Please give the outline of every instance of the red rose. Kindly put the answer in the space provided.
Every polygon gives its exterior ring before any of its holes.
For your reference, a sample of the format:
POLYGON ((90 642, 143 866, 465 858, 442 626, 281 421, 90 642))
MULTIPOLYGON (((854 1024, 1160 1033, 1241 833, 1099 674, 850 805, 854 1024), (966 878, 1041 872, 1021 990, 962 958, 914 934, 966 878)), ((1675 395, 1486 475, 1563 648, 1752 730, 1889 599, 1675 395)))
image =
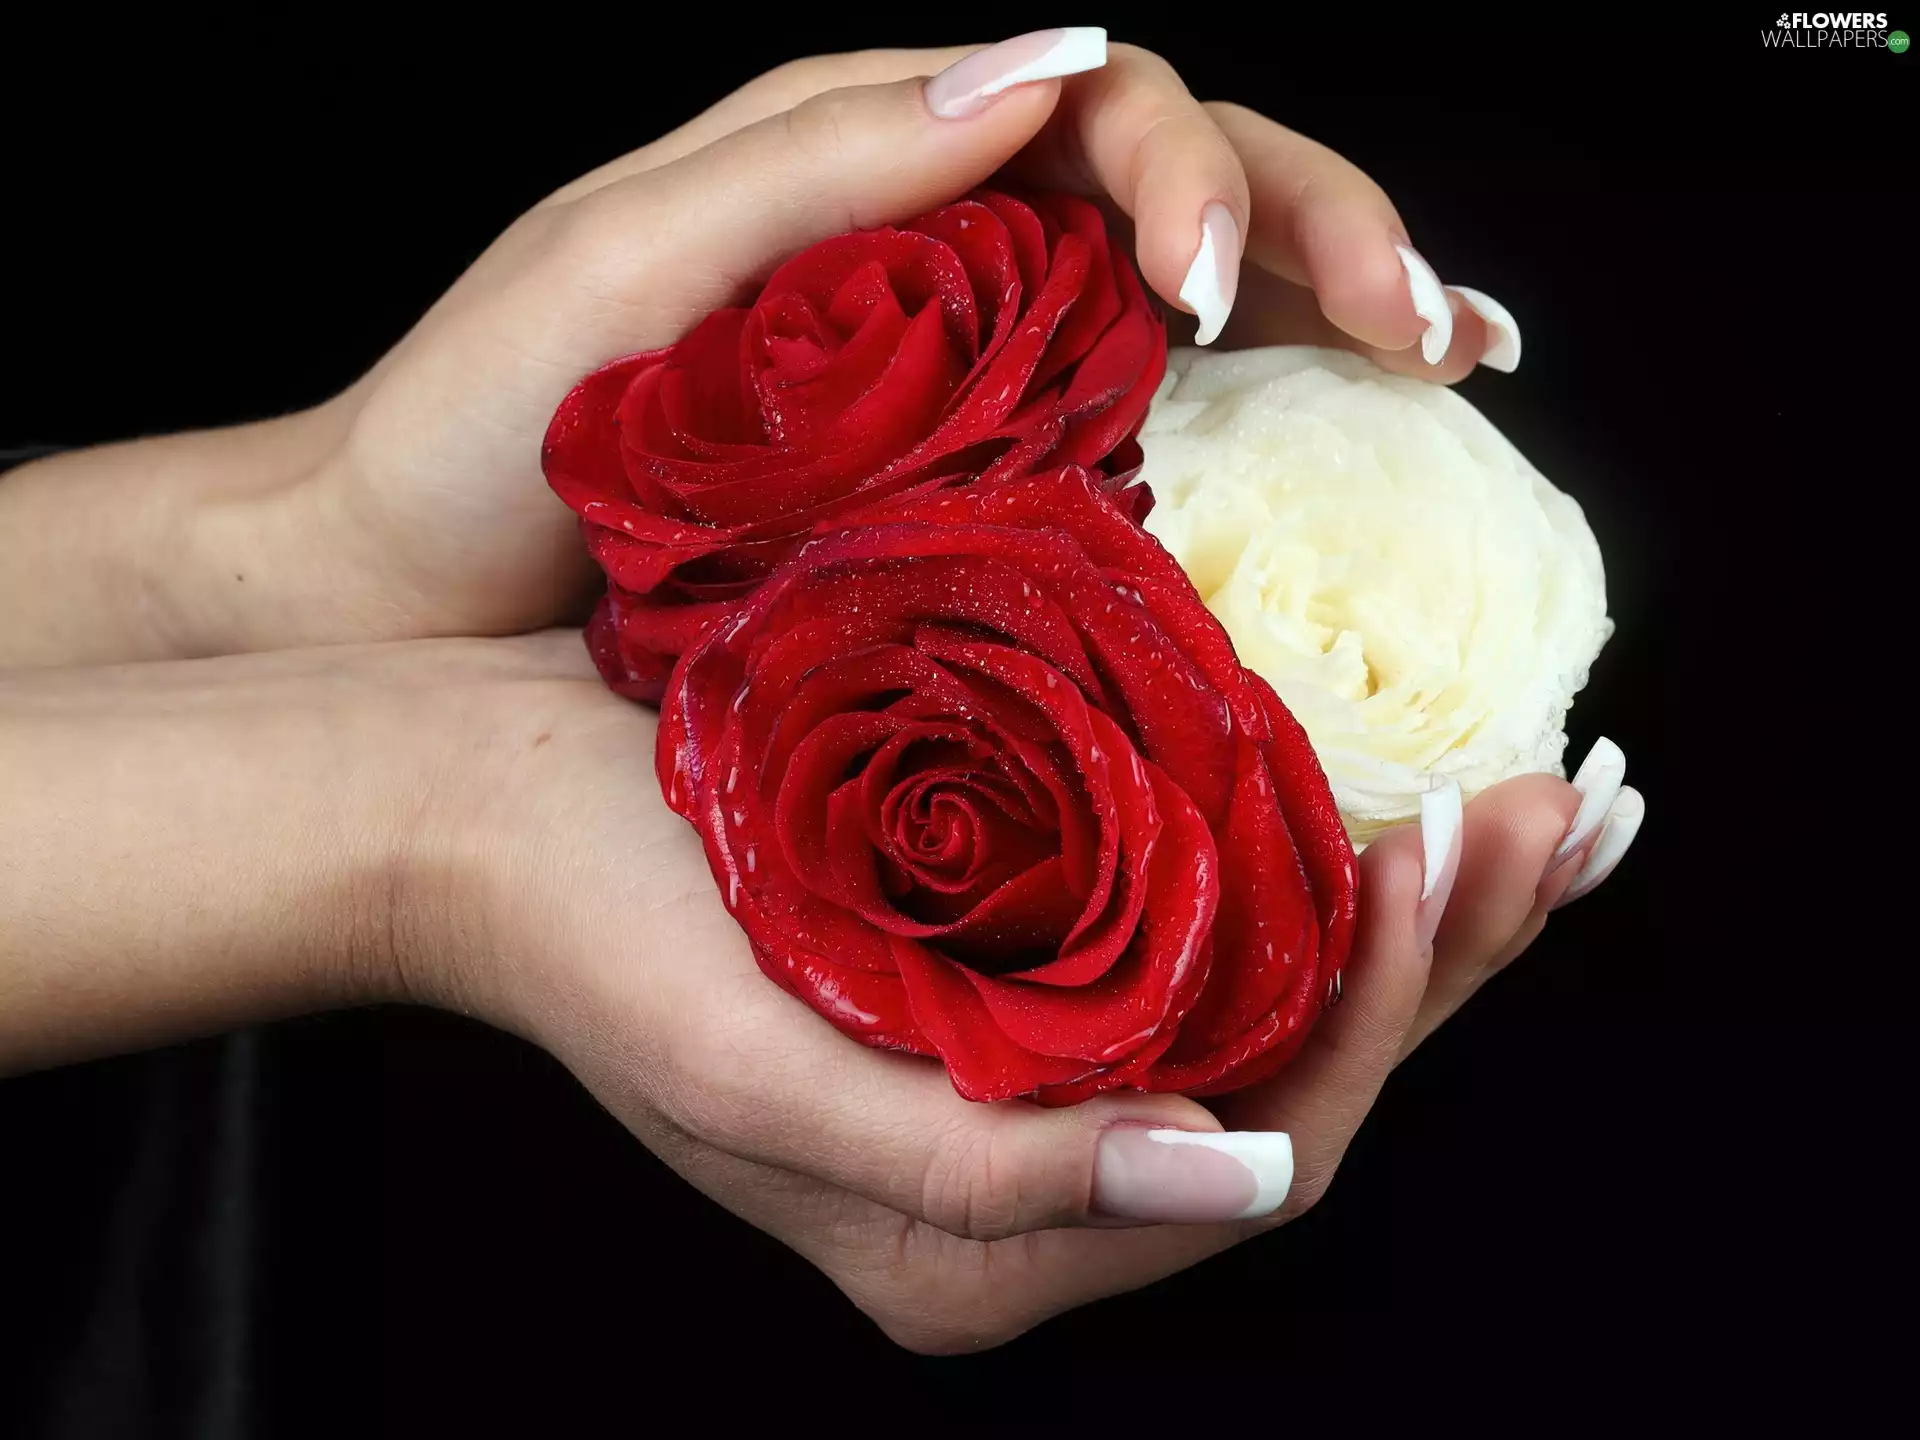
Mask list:
POLYGON ((941 1056, 959 1092, 976 1101, 1025 1096, 1066 1104, 1117 1086, 1207 1095, 1253 1083, 1289 1059, 1327 999, 1350 942, 1355 904, 1354 858, 1323 775, 1302 730, 1264 682, 1245 669, 1177 563, 1083 469, 920 495, 823 531, 682 658, 664 702, 656 766, 669 803, 701 831, 722 897, 747 933, 765 972, 848 1034, 869 1044, 941 1056))
POLYGON ((1001 479, 1071 462, 1127 471, 1139 463, 1132 440, 1165 369, 1165 330, 1131 265, 1111 249, 1101 214, 1086 201, 1054 195, 1027 202, 984 191, 904 226, 845 235, 817 244, 777 270, 751 308, 717 311, 673 347, 618 361, 584 380, 561 405, 547 435, 542 462, 553 489, 583 518, 590 548, 613 582, 606 606, 620 645, 600 652, 610 684, 635 698, 658 699, 673 658, 750 594, 818 522, 885 497, 965 478, 1001 479))

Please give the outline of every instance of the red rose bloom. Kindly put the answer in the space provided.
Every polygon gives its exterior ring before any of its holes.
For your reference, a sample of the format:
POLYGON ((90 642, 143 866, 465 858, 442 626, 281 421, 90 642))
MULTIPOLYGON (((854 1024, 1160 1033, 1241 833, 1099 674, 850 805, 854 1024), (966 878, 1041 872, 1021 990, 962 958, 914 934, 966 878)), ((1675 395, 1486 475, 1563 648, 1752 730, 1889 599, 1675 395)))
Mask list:
POLYGON ((634 698, 658 699, 673 659, 750 594, 820 521, 883 498, 962 479, 1012 477, 1071 462, 1124 472, 1138 464, 1133 438, 1165 369, 1165 330, 1131 265, 1111 249, 1101 214, 1086 201, 1054 195, 1027 202, 984 191, 903 226, 845 235, 818 244, 776 270, 752 307, 715 312, 673 347, 617 361, 583 381, 559 407, 542 458, 551 486, 583 519, 591 551, 612 580, 602 619, 617 631, 618 648, 600 650, 609 683, 634 698))
POLYGON ((720 892, 769 975, 848 1034, 869 1044, 940 1056, 963 1096, 1068 1103, 1111 1088, 1213 1094, 1263 1079, 1290 1058, 1327 999, 1352 938, 1356 866, 1327 784, 1302 730, 1263 681, 1244 668, 1179 566, 1084 469, 1068 469, 918 496, 824 529, 685 655, 665 697, 656 766, 670 805, 700 829, 720 892))

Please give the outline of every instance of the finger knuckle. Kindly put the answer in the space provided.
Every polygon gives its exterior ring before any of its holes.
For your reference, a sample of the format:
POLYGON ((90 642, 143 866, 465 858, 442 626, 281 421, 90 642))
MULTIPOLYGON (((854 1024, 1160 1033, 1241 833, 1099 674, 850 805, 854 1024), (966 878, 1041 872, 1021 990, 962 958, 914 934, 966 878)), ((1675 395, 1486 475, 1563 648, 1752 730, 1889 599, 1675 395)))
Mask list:
POLYGON ((855 100, 846 91, 828 90, 810 96, 786 112, 784 122, 785 132, 791 144, 806 157, 825 161, 834 160, 845 153, 854 118, 855 100))
POLYGON ((963 1122, 957 1123, 931 1151, 921 1184, 923 1211, 931 1223, 958 1237, 989 1242, 1021 1231, 1027 1206, 1020 1166, 1008 1157, 994 1130, 963 1122))
POLYGON ((756 1022, 753 1011, 729 1011, 724 1015, 704 1013, 679 1018, 668 1028, 656 1081, 655 1107, 674 1126, 732 1154, 751 1154, 776 1118, 777 1098, 786 1088, 778 1081, 786 1065, 777 1027, 756 1022))
POLYGON ((649 217, 651 207, 636 202, 635 193, 622 186, 606 186, 567 204, 560 212, 559 227, 552 240, 560 267, 567 273, 581 277, 623 270, 645 270, 644 258, 654 243, 649 217))
POLYGON ((1260 113, 1240 103, 1231 101, 1210 101, 1204 103, 1204 109, 1224 128, 1235 125, 1243 125, 1266 119, 1260 113))
POLYGON ((1109 44, 1107 67, 1119 71, 1131 71, 1137 73, 1151 73, 1163 79, 1170 78, 1178 80, 1177 72, 1172 64, 1157 52, 1145 47, 1125 42, 1109 44))

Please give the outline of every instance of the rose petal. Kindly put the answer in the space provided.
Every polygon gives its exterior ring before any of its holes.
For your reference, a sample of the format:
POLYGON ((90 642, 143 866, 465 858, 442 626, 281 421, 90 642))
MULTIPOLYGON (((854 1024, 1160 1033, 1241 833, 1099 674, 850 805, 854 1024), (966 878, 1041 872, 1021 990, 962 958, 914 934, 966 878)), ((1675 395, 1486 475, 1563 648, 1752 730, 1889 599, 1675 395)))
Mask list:
POLYGON ((883 266, 903 311, 916 316, 931 305, 937 309, 954 344, 964 347, 969 362, 978 351, 979 322, 971 285, 959 256, 945 243, 914 231, 885 228, 839 236, 816 244, 775 270, 761 293, 776 297, 791 291, 806 297, 818 309, 825 312, 850 273, 873 262, 883 266))
POLYGON ((551 487, 578 514, 587 503, 630 499, 632 494, 622 460, 617 415, 623 399, 638 376, 658 369, 669 351, 655 351, 617 359, 586 377, 565 397, 553 416, 543 441, 542 466, 551 487))
POLYGON ((1021 1047, 1042 1054, 1067 1055, 1109 1066, 1123 1060, 1156 1038, 1176 992, 1192 971, 1212 925, 1219 896, 1218 856, 1202 816, 1156 766, 1150 773, 1155 804, 1164 821, 1163 843, 1154 854, 1146 885, 1147 902, 1124 956, 1104 976, 1073 988, 1033 983, 1033 975, 996 978, 969 972, 967 977, 1004 1033, 1021 1047))
POLYGON ((971 198, 993 212, 1006 227, 1024 292, 1029 296, 1038 294, 1045 281, 1048 262, 1048 242, 1043 224, 1030 204, 1000 192, 980 191, 971 198))
POLYGON ((1085 1061, 1040 1055, 1018 1046, 1004 1034, 960 967, 919 942, 896 938, 893 955, 917 1026, 945 1063, 956 1090, 966 1099, 984 1102, 1011 1099, 1050 1085, 1065 1085, 1086 1076, 1093 1068, 1085 1061))
POLYGON ((851 1037, 867 1045, 930 1055, 936 1052, 914 1021, 905 985, 896 972, 855 970, 836 965, 826 957, 804 953, 790 946, 770 947, 755 943, 753 950, 763 972, 851 1037))
POLYGON ((1077 296, 1071 313, 1059 328, 1032 378, 1035 386, 1047 384, 1068 367, 1081 360, 1121 313, 1121 302, 1105 220, 1093 204, 1074 196, 1050 195, 1038 201, 1035 208, 1043 220, 1059 227, 1059 237, 1053 244, 1053 267, 1060 267, 1063 254, 1084 248, 1083 277, 1076 284, 1077 296))
POLYGON ((1236 736, 1239 754, 1237 776, 1227 824, 1219 836, 1222 897, 1213 935, 1218 963, 1215 978, 1183 1025, 1180 1039, 1169 1058, 1179 1062, 1230 1043, 1282 1003, 1290 991, 1314 984, 1319 930, 1312 896, 1273 791, 1263 755, 1245 736, 1236 736))

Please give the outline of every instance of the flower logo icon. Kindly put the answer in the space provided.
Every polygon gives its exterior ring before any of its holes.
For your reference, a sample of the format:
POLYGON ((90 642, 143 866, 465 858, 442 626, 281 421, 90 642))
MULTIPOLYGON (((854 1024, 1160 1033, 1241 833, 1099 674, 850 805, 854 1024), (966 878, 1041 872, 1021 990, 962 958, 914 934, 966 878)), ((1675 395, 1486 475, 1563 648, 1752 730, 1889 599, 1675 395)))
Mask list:
POLYGON ((1790 28, 1790 15, 1787 13, 1782 13, 1776 23, 1779 28, 1790 28))

